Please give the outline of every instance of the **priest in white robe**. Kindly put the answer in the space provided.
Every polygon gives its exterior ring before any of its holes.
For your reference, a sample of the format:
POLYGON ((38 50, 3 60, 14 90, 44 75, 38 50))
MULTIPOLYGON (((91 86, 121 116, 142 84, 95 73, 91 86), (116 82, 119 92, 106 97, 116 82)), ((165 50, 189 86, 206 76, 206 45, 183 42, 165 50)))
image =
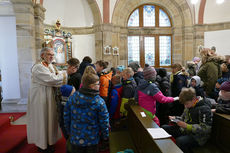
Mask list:
POLYGON ((43 48, 41 51, 41 57, 42 61, 36 64, 32 68, 32 72, 31 85, 29 93, 28 101, 27 120, 27 136, 29 144, 34 144, 38 147, 38 151, 43 152, 55 152, 51 151, 51 146, 55 144, 62 136, 61 131, 58 124, 58 119, 57 108, 55 100, 55 88, 67 83, 67 74, 65 71, 61 72, 57 70, 55 66, 51 63, 54 58, 54 53, 53 49, 49 48, 43 48))

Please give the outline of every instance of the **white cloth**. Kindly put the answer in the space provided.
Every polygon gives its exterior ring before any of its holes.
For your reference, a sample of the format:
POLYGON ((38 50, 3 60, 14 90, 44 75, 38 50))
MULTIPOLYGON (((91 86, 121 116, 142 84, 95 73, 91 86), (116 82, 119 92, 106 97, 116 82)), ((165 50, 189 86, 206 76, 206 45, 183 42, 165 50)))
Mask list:
POLYGON ((179 97, 175 97, 173 98, 174 100, 175 101, 179 100, 179 97))
POLYGON ((61 131, 58 125, 58 117, 56 104, 55 100, 54 87, 58 87, 66 83, 67 76, 66 72, 60 72, 56 75, 56 70, 52 64, 49 64, 47 68, 41 63, 34 65, 32 69, 31 87, 30 88, 28 100, 27 119, 27 135, 28 143, 31 144, 31 143, 43 149, 47 149, 47 144, 52 145, 56 143, 61 137, 61 131))
POLYGON ((57 53, 55 59, 56 59, 56 63, 60 63, 58 64, 62 63, 65 63, 65 56, 64 52, 62 53, 57 53))

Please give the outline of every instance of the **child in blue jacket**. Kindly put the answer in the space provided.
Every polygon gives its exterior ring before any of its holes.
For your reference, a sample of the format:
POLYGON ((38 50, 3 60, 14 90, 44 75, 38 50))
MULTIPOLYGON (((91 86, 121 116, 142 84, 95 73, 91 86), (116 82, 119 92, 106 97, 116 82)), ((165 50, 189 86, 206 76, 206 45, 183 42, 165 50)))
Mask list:
MULTIPOLYGON (((72 153, 98 153, 98 145, 100 138, 104 141, 102 142, 108 142, 109 134, 109 114, 105 103, 103 99, 99 95, 99 87, 100 87, 98 75, 93 73, 83 74, 82 81, 82 87, 70 97, 64 109, 64 119, 65 127, 67 132, 70 136, 70 141, 71 145, 72 153)), ((107 144, 109 143, 102 143, 107 144)))

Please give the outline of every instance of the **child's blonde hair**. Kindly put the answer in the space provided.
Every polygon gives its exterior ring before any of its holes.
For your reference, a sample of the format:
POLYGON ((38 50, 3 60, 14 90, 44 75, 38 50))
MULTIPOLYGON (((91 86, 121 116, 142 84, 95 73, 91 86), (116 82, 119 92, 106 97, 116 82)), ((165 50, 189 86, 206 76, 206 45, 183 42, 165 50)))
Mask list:
POLYGON ((87 66, 84 71, 83 75, 84 77, 84 74, 89 74, 89 73, 93 74, 97 74, 95 69, 91 66, 87 66))
POLYGON ((172 64, 171 67, 172 69, 176 69, 176 67, 179 71, 182 70, 182 65, 178 63, 174 63, 176 64, 172 64))
POLYGON ((84 88, 89 88, 90 85, 100 80, 99 79, 99 78, 95 70, 92 66, 87 66, 83 74, 82 78, 81 82, 82 80, 82 84, 84 88))
POLYGON ((123 74, 127 74, 131 76, 129 77, 133 77, 134 73, 135 72, 131 69, 133 68, 127 67, 129 68, 124 69, 122 73, 123 74))
POLYGON ((195 88, 189 87, 191 88, 182 88, 182 89, 179 95, 179 99, 180 103, 184 104, 189 101, 191 101, 196 97, 196 93, 194 89, 195 88))

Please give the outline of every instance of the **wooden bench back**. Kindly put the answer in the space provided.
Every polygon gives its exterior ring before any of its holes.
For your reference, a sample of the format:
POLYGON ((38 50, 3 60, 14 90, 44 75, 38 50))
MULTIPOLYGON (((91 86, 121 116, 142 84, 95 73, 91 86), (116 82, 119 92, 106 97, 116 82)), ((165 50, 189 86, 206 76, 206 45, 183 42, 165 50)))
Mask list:
POLYGON ((230 115, 214 113, 213 120, 212 132, 211 139, 213 143, 214 144, 222 150, 227 153, 228 152, 230 152, 230 115))
POLYGON ((141 116, 140 112, 144 112, 143 111, 140 106, 136 105, 130 105, 132 106, 128 107, 128 119, 129 131, 136 148, 137 149, 139 153, 182 153, 182 151, 177 146, 170 138, 154 140, 149 133, 148 134, 147 128, 159 128, 159 126, 149 117, 148 116, 144 117, 141 116))

